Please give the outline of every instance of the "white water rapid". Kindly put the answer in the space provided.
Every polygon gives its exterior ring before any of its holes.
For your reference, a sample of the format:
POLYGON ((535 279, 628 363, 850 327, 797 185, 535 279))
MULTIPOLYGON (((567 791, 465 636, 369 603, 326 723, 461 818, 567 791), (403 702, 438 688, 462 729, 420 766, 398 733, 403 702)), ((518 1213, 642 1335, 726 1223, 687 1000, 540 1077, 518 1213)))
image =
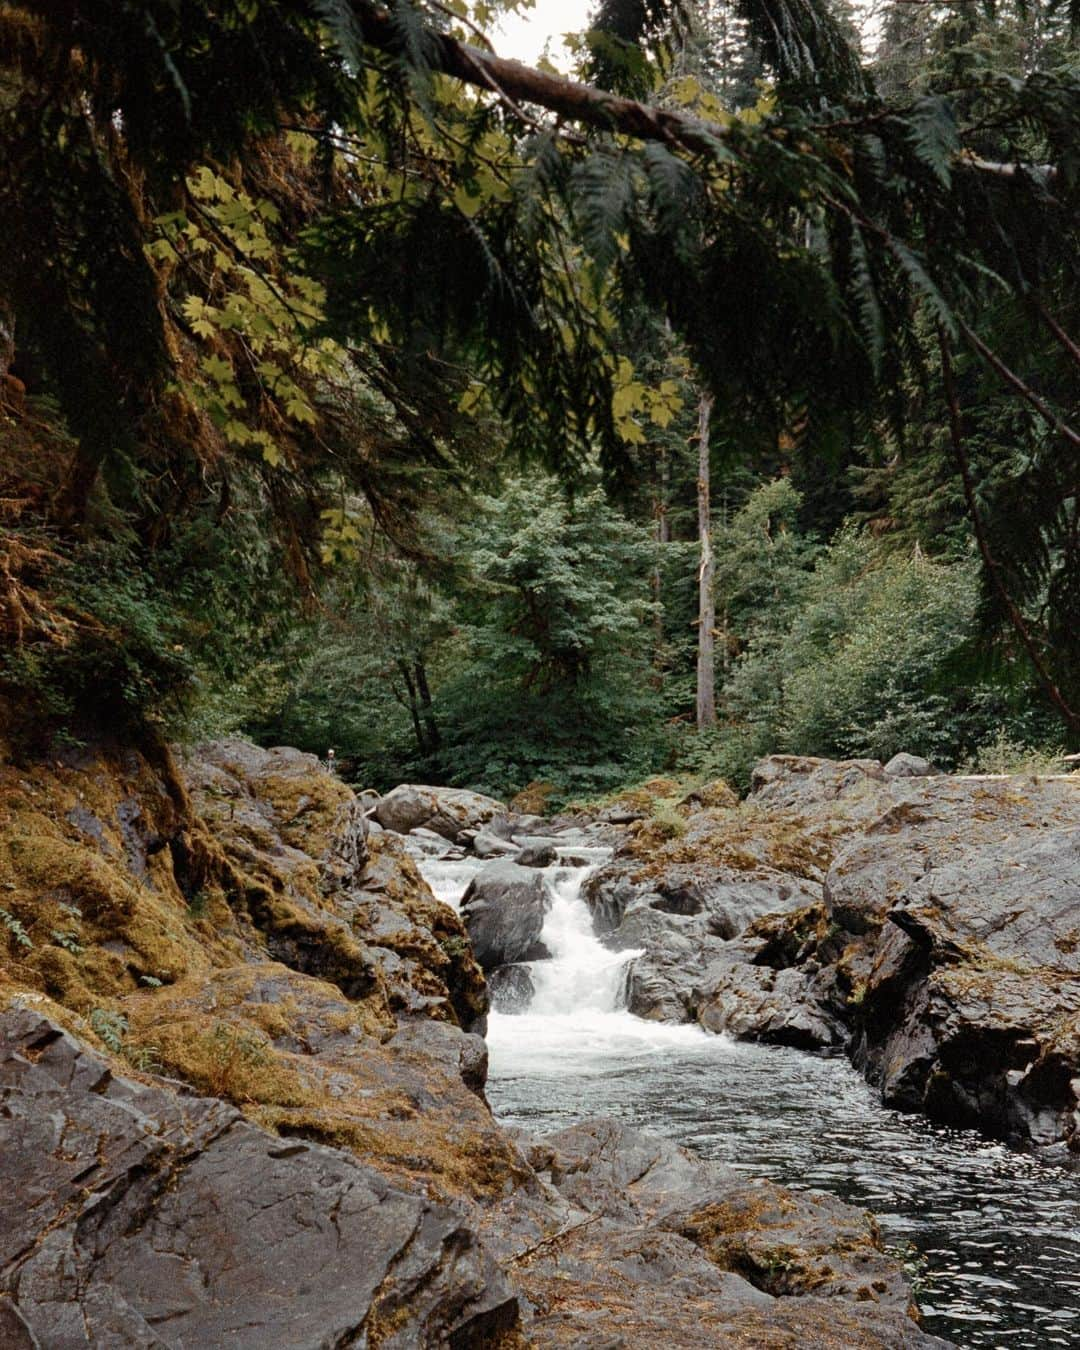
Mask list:
MULTIPOLYGON (((611 856, 608 849, 575 846, 569 851, 575 863, 588 860, 585 866, 557 863, 543 872, 551 901, 541 937, 552 958, 528 964, 536 992, 527 1011, 514 1014, 491 1012, 487 1034, 490 1079, 496 1080, 526 1076, 534 1080, 610 1069, 620 1071, 672 1052, 718 1057, 732 1053, 727 1039, 708 1035, 697 1026, 656 1023, 638 1018, 619 1005, 624 971, 636 951, 611 952, 596 937, 581 889, 591 872, 611 856)), ((453 860, 420 859, 420 869, 437 898, 457 909, 469 882, 484 864, 476 859, 453 860)))
MULTIPOLYGON (((563 848, 562 861, 544 872, 551 900, 542 937, 553 959, 530 963, 536 994, 526 1013, 490 1015, 488 1097, 497 1119, 541 1136, 589 1116, 608 1115, 663 1134, 728 1167, 797 1188, 818 1188, 876 1214, 888 1243, 918 1257, 925 1328, 971 1350, 1031 1350, 1080 1345, 1080 1187, 1075 1176, 975 1134, 887 1110, 845 1059, 820 1057, 784 1047, 728 1042, 696 1027, 647 1023, 618 1006, 625 965, 635 953, 609 951, 595 937, 581 889, 590 872, 610 855, 581 835, 552 841, 563 848)), ((485 864, 477 859, 417 860, 437 897, 456 909, 470 880, 485 864)))

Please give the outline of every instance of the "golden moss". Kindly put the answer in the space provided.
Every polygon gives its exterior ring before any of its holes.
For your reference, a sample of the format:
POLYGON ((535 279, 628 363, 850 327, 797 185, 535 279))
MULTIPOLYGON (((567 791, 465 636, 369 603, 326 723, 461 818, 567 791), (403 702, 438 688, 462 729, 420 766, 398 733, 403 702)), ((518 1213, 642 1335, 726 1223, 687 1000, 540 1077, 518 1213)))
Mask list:
POLYGON ((529 1170, 509 1141, 493 1124, 486 1130, 464 1128, 439 1112, 410 1110, 395 1092, 365 1098, 357 1111, 338 1102, 294 1110, 268 1106, 249 1114, 255 1122, 286 1137, 299 1137, 350 1150, 393 1181, 410 1189, 423 1188, 431 1198, 447 1203, 464 1196, 477 1201, 492 1201, 529 1179, 529 1170))
POLYGON ((186 1081, 203 1093, 227 1099, 242 1107, 271 1104, 282 1107, 301 1107, 316 1099, 312 1087, 285 1056, 276 1051, 269 1037, 262 1030, 219 1019, 208 1026, 201 1017, 157 1026, 154 1041, 139 1041, 141 1048, 153 1051, 165 1071, 186 1081))
POLYGON ((557 791, 556 785, 550 781, 534 780, 512 798, 508 806, 511 811, 521 814, 542 815, 546 814, 551 799, 557 791))
POLYGON ((432 997, 432 1016, 470 1021, 487 1007, 483 976, 472 958, 459 916, 436 902, 412 863, 383 838, 372 840, 369 906, 349 894, 349 918, 320 864, 352 799, 343 784, 316 772, 268 774, 253 787, 266 792, 278 824, 263 838, 257 829, 259 806, 247 835, 241 802, 212 826, 193 813, 169 761, 101 754, 83 756, 78 765, 0 766, 0 905, 24 926, 32 947, 0 927, 0 1002, 25 999, 110 1055, 120 1073, 167 1075, 236 1104, 247 1116, 273 1129, 345 1145, 400 1183, 450 1198, 492 1199, 530 1175, 522 1159, 457 1073, 385 1043, 397 1027, 381 973, 364 941, 375 913, 392 931, 377 942, 407 958, 412 991, 432 997))
POLYGON ((331 775, 320 771, 302 775, 264 774, 258 778, 258 790, 274 807, 279 830, 286 842, 317 860, 327 856, 353 794, 346 785, 331 775))

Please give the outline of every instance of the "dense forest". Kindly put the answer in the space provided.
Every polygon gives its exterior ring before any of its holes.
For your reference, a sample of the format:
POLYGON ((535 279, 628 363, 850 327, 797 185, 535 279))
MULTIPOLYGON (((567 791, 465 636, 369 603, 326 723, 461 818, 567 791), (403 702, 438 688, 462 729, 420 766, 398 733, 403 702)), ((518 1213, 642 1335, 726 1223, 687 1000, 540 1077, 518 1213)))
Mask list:
POLYGON ((1080 1345, 1080 652, 1080 0, 596 0, 555 63, 507 60, 497 34, 534 0, 0 0, 0 1174, 0 1350, 613 1350, 935 1350, 1080 1345))
POLYGON ((730 4, 603 0, 574 46, 575 78, 499 60, 482 34, 500 8, 406 0, 226 0, 210 6, 168 0, 0 4, 0 689, 11 739, 38 747, 79 743, 100 727, 189 740, 232 731, 336 755, 354 780, 382 788, 404 779, 470 785, 504 797, 536 783, 550 804, 599 794, 660 771, 746 783, 753 760, 772 751, 885 758, 906 749, 948 767, 999 768, 1080 745, 1080 95, 1076 14, 1061 3, 891 3, 873 13, 804 0, 735 0, 730 4))

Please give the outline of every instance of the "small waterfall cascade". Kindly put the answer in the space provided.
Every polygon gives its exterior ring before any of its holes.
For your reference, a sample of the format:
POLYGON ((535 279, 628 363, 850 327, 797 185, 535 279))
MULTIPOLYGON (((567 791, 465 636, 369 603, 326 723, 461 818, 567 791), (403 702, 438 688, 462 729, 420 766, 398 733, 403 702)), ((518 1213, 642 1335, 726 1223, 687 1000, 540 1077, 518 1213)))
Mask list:
MULTIPOLYGON (((536 992, 527 1011, 515 1014, 491 1012, 488 1031, 491 1080, 524 1074, 540 1077, 593 1070, 604 1060, 629 1068, 629 1062, 679 1048, 713 1056, 729 1054, 732 1046, 725 1038, 709 1036, 698 1027, 651 1022, 636 1017, 621 1006, 626 966, 639 952, 608 950, 596 936, 582 890, 590 874, 610 857, 610 849, 574 846, 566 863, 558 860, 544 872, 550 903, 541 937, 552 957, 528 964, 536 992)), ((419 868, 437 897, 457 909, 469 882, 484 865, 480 860, 422 859, 419 868)))
MULTIPOLYGON (((731 1042, 697 1028, 644 1021, 622 1007, 627 966, 637 953, 609 951, 595 936, 583 890, 591 872, 608 858, 608 850, 582 847, 579 839, 544 875, 551 903, 541 937, 552 958, 528 963, 535 993, 527 1012, 490 1015, 488 1097, 498 1119, 541 1135, 592 1115, 611 1115, 674 1138, 702 1155, 749 1174, 800 1188, 814 1187, 876 1212, 887 1243, 919 1255, 925 1328, 974 1350, 1041 1350, 1050 1346, 1080 1346, 1080 1195, 1072 1175, 967 1130, 950 1129, 886 1109, 845 1059, 813 1056, 791 1048, 731 1042)), ((460 857, 417 860, 436 897, 455 908, 485 861, 460 857)))

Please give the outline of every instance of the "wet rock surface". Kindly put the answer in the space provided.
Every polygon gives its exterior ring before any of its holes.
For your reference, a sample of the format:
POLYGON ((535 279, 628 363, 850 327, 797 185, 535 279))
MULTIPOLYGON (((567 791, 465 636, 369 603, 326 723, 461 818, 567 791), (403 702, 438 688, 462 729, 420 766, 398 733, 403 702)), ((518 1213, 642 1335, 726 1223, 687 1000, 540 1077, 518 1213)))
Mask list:
POLYGON ((0 1142, 7 1184, 0 1224, 0 1283, 17 1308, 28 1336, 4 1341, 10 1347, 233 1345, 311 1347, 373 1340, 402 1348, 426 1344, 495 1345, 518 1321, 518 1299, 479 1240, 452 1211, 390 1186, 385 1178, 345 1151, 277 1137, 246 1122, 224 1103, 114 1077, 105 1061, 39 1015, 7 1014, 0 1025, 0 1142))
POLYGON ((540 940, 548 898, 543 876, 535 869, 522 866, 514 861, 500 859, 487 864, 469 885, 461 902, 461 913, 477 960, 486 972, 501 966, 538 958, 545 953, 540 940))
MULTIPOLYGON (((934 1345, 906 1314, 909 1297, 899 1266, 881 1253, 874 1229, 859 1212, 767 1187, 748 1201, 747 1183, 608 1121, 558 1141, 534 1141, 498 1127, 485 1103, 487 988, 461 917, 433 898, 396 830, 371 831, 361 802, 311 756, 226 741, 191 750, 180 763, 87 753, 31 771, 0 766, 0 855, 6 907, 22 923, 32 945, 9 941, 0 979, 0 1145, 6 1185, 0 1216, 0 1342, 18 1347, 257 1345, 271 1350, 331 1344, 475 1347, 701 1345, 703 1335, 755 1345, 934 1345), (781 1289, 767 1251, 782 1248, 791 1286, 781 1289), (738 1237, 717 1225, 721 1205, 738 1215, 738 1237)), ((561 853, 596 841, 579 818, 548 825, 491 815, 492 830, 522 849, 556 838, 561 853)), ((515 868, 529 895, 542 873, 515 868)), ((510 965, 494 982, 520 982, 523 967, 510 965)), ((467 847, 472 823, 457 830, 454 847, 467 847)))
POLYGON ((712 1032, 810 1049, 847 1050, 889 1104, 1020 1142, 1080 1146, 1080 778, 943 777, 913 756, 898 756, 887 764, 774 756, 756 766, 750 798, 743 804, 701 809, 690 799, 684 807, 685 830, 663 838, 647 820, 630 827, 611 864, 597 872, 587 890, 596 928, 614 948, 644 948, 626 976, 628 1006, 640 1015, 670 1021, 696 1021, 712 1032))
POLYGON ((880 1238, 864 1216, 830 1197, 794 1193, 766 1182, 751 1182, 725 1168, 703 1162, 671 1144, 610 1120, 591 1120, 538 1141, 521 1140, 537 1173, 569 1207, 558 1233, 518 1253, 513 1265, 537 1310, 529 1332, 538 1346, 699 1346, 706 1344, 895 1346, 926 1347, 946 1344, 920 1331, 911 1318, 911 1292, 894 1261, 880 1251, 880 1238))
POLYGON ((517 1013, 527 1009, 535 993, 535 985, 527 964, 512 964, 498 967, 488 975, 488 986, 493 1008, 501 1012, 517 1013))

